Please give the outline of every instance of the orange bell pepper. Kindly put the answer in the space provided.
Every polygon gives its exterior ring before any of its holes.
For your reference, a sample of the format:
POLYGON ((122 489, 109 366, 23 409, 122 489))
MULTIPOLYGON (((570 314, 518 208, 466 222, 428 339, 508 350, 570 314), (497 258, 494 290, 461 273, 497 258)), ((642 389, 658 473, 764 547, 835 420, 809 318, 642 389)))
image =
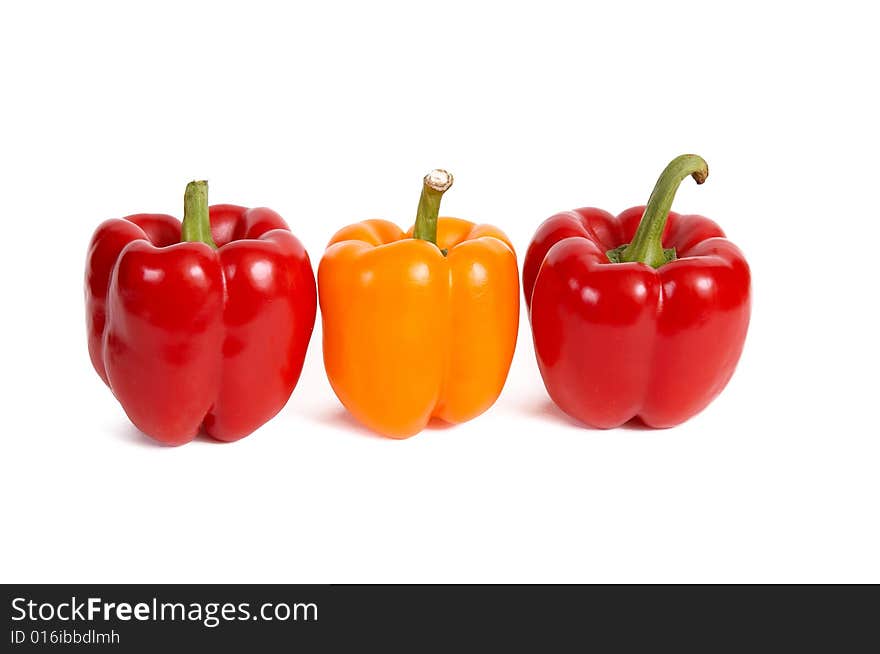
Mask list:
POLYGON ((437 169, 425 177, 415 226, 407 234, 390 221, 373 219, 350 225, 335 233, 319 265, 318 282, 323 325, 323 350, 326 371, 333 390, 351 414, 370 429, 393 438, 407 438, 422 430, 433 417, 454 424, 476 417, 494 404, 506 380, 517 337, 519 309, 517 260, 511 243, 500 229, 455 218, 438 218, 440 199, 453 182, 451 174, 437 169))

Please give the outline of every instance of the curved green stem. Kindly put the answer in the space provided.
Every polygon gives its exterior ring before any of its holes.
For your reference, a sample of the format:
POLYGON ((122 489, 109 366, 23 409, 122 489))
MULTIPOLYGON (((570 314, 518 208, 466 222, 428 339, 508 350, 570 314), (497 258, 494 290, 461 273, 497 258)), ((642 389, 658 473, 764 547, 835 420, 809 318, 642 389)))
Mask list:
POLYGON ((702 184, 708 176, 708 165, 700 156, 692 154, 678 156, 668 164, 657 181, 649 199, 637 230, 631 243, 621 250, 618 255, 620 262, 642 262, 657 268, 676 258, 674 249, 664 250, 662 243, 662 236, 675 194, 682 181, 688 176, 692 176, 697 184, 702 184))
POLYGON ((212 237, 209 216, 208 193, 208 181, 192 181, 187 185, 184 200, 184 215, 181 232, 182 242, 202 242, 214 249, 218 249, 212 237))
POLYGON ((413 238, 429 241, 437 245, 437 222, 442 195, 453 185, 453 175, 444 170, 436 168, 424 177, 422 190, 413 231, 413 238))

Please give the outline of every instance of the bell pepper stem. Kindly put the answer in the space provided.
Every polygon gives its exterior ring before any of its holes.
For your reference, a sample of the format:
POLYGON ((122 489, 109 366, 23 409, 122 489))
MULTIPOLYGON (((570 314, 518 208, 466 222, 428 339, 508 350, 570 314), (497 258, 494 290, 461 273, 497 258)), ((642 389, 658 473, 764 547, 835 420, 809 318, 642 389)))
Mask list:
POLYGON ((435 169, 424 177, 422 190, 418 206, 413 232, 413 238, 425 240, 437 245, 437 224, 441 199, 443 195, 453 184, 453 177, 451 173, 441 169, 435 169))
POLYGON ((186 186, 184 201, 184 215, 181 232, 183 242, 202 242, 214 249, 218 249, 212 237, 209 215, 208 194, 208 181, 192 181, 186 186))
POLYGON ((641 262, 657 268, 676 258, 674 249, 663 250, 662 237, 667 220, 677 189, 686 177, 692 176, 697 184, 702 184, 708 176, 708 165, 699 155, 686 154, 677 157, 670 162, 659 177, 651 194, 636 232, 631 243, 616 252, 618 262, 641 262))

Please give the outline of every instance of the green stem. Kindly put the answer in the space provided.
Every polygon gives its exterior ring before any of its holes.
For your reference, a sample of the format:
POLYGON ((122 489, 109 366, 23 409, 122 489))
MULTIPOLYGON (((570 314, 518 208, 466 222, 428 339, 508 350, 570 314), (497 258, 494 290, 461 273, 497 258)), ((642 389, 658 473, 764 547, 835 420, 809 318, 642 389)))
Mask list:
POLYGON ((675 158, 663 171, 657 181, 649 199, 639 225, 631 243, 620 251, 618 256, 620 262, 642 262, 657 268, 676 258, 674 249, 663 250, 662 236, 675 194, 682 181, 688 176, 692 176, 697 184, 702 184, 708 176, 708 165, 700 156, 691 154, 686 154, 675 158))
POLYGON ((187 185, 184 200, 184 215, 181 233, 183 242, 202 242, 214 249, 218 249, 212 237, 209 215, 208 194, 208 181, 192 181, 187 185))
POLYGON ((413 231, 413 238, 429 241, 437 245, 437 222, 441 199, 444 193, 453 185, 453 175, 444 170, 436 168, 424 177, 422 190, 413 231))

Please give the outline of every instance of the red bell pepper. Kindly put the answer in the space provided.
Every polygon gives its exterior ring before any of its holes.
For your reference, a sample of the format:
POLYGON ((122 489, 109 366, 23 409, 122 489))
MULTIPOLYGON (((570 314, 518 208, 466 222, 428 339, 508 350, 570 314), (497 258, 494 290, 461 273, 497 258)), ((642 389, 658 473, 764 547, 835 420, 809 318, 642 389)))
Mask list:
POLYGON ((192 440, 201 429, 217 440, 232 441, 244 437, 270 419, 285 405, 299 377, 316 315, 316 285, 308 254, 279 215, 268 208, 249 209, 232 205, 207 206, 207 182, 192 182, 187 186, 183 224, 168 214, 139 214, 105 221, 97 228, 88 251, 85 285, 89 353, 94 367, 122 405, 132 422, 143 432, 161 442, 175 446, 192 440))
POLYGON ((704 217, 669 212, 680 181, 690 175, 701 185, 709 173, 705 160, 695 155, 683 155, 672 161, 659 178, 646 207, 631 207, 616 217, 600 209, 584 208, 555 215, 540 225, 524 260, 523 283, 539 368, 549 395, 565 413, 593 427, 612 428, 637 417, 648 426, 661 428, 680 424, 707 406, 726 386, 740 357, 750 317, 750 270, 744 257, 716 223, 704 217))

